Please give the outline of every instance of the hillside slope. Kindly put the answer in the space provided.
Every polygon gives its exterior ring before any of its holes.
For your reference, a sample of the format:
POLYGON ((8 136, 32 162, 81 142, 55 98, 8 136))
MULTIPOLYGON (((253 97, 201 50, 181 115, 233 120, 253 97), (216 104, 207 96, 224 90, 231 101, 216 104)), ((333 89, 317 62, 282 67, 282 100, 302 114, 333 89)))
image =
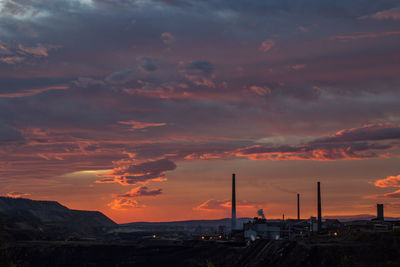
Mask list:
POLYGON ((0 197, 0 227, 5 230, 3 238, 32 239, 40 238, 53 239, 62 239, 68 237, 81 237, 94 236, 100 234, 110 228, 118 225, 99 211, 90 211, 72 210, 54 201, 37 201, 28 199, 18 198, 0 197))

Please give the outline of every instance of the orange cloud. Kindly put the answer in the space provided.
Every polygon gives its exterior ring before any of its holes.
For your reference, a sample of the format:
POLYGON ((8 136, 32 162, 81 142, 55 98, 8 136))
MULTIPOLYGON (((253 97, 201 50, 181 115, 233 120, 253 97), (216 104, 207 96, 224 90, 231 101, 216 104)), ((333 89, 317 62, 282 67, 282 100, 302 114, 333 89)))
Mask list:
POLYGON ((383 194, 379 194, 367 196, 363 197, 366 199, 400 199, 400 190, 399 190, 392 192, 383 194))
POLYGON ((383 179, 378 180, 374 182, 374 185, 377 187, 383 188, 392 187, 400 187, 400 174, 396 176, 389 176, 383 179))
POLYGON ((220 200, 210 199, 193 208, 195 210, 202 211, 206 211, 210 212, 214 211, 218 211, 222 209, 223 209, 223 205, 226 204, 227 201, 220 200))
MULTIPOLYGON (((193 210, 211 212, 219 212, 223 210, 227 210, 226 211, 230 209, 232 205, 230 200, 222 200, 210 199, 193 208, 193 210)), ((237 208, 240 209, 252 209, 256 208, 255 206, 246 202, 238 202, 237 204, 237 208)))
POLYGON ((167 124, 165 123, 154 123, 142 122, 131 120, 129 121, 121 121, 117 122, 123 125, 127 125, 130 126, 131 130, 136 130, 143 129, 151 127, 155 127, 164 126, 167 124))
POLYGON ((28 193, 24 193, 15 191, 11 192, 10 192, 6 194, 7 197, 16 198, 21 198, 26 196, 30 196, 32 194, 28 193))
POLYGON ((107 204, 107 206, 114 210, 124 211, 133 208, 142 208, 147 206, 143 205, 142 205, 137 202, 139 201, 123 198, 117 198, 119 199, 114 199, 114 200, 107 204))

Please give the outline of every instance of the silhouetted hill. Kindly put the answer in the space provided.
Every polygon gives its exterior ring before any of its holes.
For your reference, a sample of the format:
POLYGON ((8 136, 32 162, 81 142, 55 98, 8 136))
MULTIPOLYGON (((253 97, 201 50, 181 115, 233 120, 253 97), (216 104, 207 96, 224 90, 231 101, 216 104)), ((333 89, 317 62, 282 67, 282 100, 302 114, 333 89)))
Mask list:
POLYGON ((0 197, 0 227, 4 230, 3 234, 7 235, 1 237, 5 238, 30 239, 44 238, 49 239, 61 239, 69 237, 81 237, 94 236, 110 228, 118 225, 99 211, 90 211, 72 210, 54 201, 37 201, 28 199, 18 198, 0 197))
MULTIPOLYGON (((199 226, 206 227, 212 227, 225 226, 229 228, 231 227, 231 218, 222 218, 224 219, 208 220, 190 220, 180 221, 158 222, 135 222, 123 224, 119 225, 125 227, 127 226, 132 227, 147 227, 170 226, 193 227, 199 226)), ((248 218, 244 217, 246 218, 238 218, 237 221, 237 226, 240 227, 243 223, 247 222, 253 218, 248 218)))
MULTIPOLYGON (((348 215, 330 216, 326 216, 322 218, 325 219, 337 219, 342 222, 354 221, 361 220, 370 220, 376 218, 376 215, 364 214, 361 214, 357 215, 348 215)), ((400 220, 400 218, 396 217, 389 217, 385 216, 385 220, 390 221, 395 221, 400 220)))

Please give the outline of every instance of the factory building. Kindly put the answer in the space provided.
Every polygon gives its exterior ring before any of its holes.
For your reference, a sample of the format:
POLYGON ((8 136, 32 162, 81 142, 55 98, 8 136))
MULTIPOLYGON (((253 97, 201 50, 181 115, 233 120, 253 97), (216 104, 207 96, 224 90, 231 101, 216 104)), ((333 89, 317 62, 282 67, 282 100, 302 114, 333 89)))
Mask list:
POLYGON ((243 225, 245 239, 254 241, 256 239, 262 239, 277 240, 280 238, 281 234, 281 224, 277 222, 267 222, 266 218, 261 218, 255 217, 253 220, 248 222, 243 225))

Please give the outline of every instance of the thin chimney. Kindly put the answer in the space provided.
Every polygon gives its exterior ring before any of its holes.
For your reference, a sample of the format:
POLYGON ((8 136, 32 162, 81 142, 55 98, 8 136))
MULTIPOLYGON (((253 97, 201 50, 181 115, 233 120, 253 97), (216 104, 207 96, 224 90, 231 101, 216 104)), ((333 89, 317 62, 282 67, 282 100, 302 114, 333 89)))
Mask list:
POLYGON ((300 194, 297 194, 297 220, 300 221, 300 194))
POLYGON ((235 180, 235 174, 232 174, 232 223, 231 228, 232 230, 236 229, 236 197, 235 180))
POLYGON ((321 206, 321 195, 320 186, 320 182, 317 183, 318 190, 317 188, 318 196, 318 232, 322 231, 321 230, 322 221, 321 206))

